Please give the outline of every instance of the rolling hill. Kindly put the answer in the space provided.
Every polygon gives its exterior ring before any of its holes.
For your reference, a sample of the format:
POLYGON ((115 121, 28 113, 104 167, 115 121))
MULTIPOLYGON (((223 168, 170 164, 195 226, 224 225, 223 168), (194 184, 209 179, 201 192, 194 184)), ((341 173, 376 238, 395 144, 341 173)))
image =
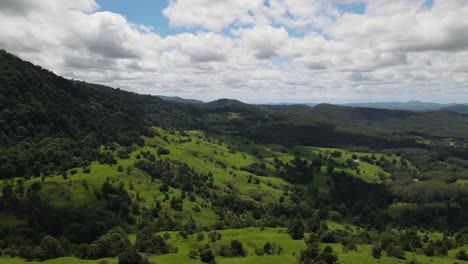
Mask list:
POLYGON ((105 263, 136 263, 311 263, 451 263, 464 261, 463 252, 468 249, 468 236, 466 229, 468 202, 468 147, 467 136, 468 116, 450 111, 423 112, 352 107, 323 104, 312 107, 301 105, 252 105, 229 99, 195 104, 162 99, 156 96, 142 95, 98 85, 65 79, 6 52, 0 51, 0 178, 0 246, 3 256, 0 263, 105 263))
POLYGON ((462 105, 455 105, 447 107, 445 107, 438 110, 444 111, 448 111, 455 112, 463 114, 468 114, 468 106, 466 105, 460 104, 462 105))

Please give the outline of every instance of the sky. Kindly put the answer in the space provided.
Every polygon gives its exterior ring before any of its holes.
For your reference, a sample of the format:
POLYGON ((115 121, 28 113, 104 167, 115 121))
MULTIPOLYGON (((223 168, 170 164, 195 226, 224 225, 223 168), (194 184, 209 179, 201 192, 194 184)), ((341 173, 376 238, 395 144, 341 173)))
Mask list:
POLYGON ((0 48, 4 49, 67 78, 82 80, 145 94, 177 96, 208 101, 224 98, 231 98, 250 103, 331 103, 405 101, 414 100, 447 103, 468 103, 468 0, 144 0, 0 0, 0 48))

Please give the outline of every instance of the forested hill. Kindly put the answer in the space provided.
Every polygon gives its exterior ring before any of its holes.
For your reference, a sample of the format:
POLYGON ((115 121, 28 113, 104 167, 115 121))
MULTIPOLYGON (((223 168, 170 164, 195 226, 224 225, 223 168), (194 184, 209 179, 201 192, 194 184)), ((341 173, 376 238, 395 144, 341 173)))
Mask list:
POLYGON ((81 166, 97 159, 99 146, 114 142, 126 146, 136 143, 142 144, 140 136, 147 133, 146 127, 150 125, 180 125, 189 126, 193 123, 187 113, 192 115, 196 112, 187 108, 190 107, 170 102, 164 101, 157 97, 140 95, 103 86, 65 79, 49 71, 22 60, 13 55, 0 50, 0 144, 1 162, 0 177, 7 178, 16 175, 39 175, 41 171, 47 174, 53 171, 81 166))
POLYGON ((351 146, 362 146, 378 149, 405 147, 423 147, 412 134, 433 138, 449 136, 459 140, 467 136, 468 116, 447 111, 429 112, 419 112, 347 107, 330 105, 319 105, 312 108, 304 105, 278 106, 250 105, 235 100, 223 99, 203 104, 188 104, 162 100, 158 96, 142 95, 98 85, 65 79, 2 50, 0 54, 0 121, 2 125, 0 133, 1 162, 0 177, 7 178, 14 176, 47 174, 87 164, 99 158, 98 148, 102 145, 117 144, 128 146, 134 143, 142 144, 141 135, 147 135, 149 126, 202 129, 216 133, 240 135, 260 142, 292 145, 296 144, 334 147, 351 146))
POLYGON ((450 263, 467 260, 468 240, 468 115, 446 111, 420 112, 348 107, 323 104, 312 107, 302 105, 280 106, 251 105, 228 99, 196 104, 167 101, 155 96, 142 95, 98 85, 66 79, 0 50, 0 242, 1 264, 13 261, 55 259, 48 263, 81 263, 81 259, 96 260, 88 263, 145 263, 141 255, 156 263, 214 263, 260 263, 351 263, 401 263, 406 260, 416 263, 450 263))

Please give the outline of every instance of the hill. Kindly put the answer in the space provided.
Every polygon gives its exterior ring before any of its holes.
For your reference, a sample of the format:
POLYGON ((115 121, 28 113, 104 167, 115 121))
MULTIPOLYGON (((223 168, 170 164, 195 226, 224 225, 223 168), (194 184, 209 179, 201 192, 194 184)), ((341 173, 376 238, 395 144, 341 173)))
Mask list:
POLYGON ((235 100, 225 99, 203 104, 189 104, 166 101, 159 98, 66 79, 2 51, 0 55, 0 138, 0 174, 3 180, 0 184, 0 248, 3 256, 0 263, 23 263, 27 261, 43 261, 47 263, 144 263, 144 259, 158 263, 284 263, 376 263, 399 263, 406 261, 450 263, 463 261, 468 242, 466 229, 468 204, 468 144, 466 135, 467 115, 445 111, 421 112, 348 107, 322 104, 312 108, 304 105, 278 106, 249 105, 235 100))
POLYGON ((409 133, 418 133, 430 136, 464 137, 468 136, 464 128, 467 123, 466 116, 457 113, 453 113, 437 111, 430 111, 422 112, 403 110, 373 109, 372 108, 352 107, 335 106, 322 104, 312 108, 309 114, 315 117, 325 117, 338 123, 343 127, 355 127, 359 130, 364 131, 369 129, 376 132, 409 133))
POLYGON ((370 108, 381 109, 400 110, 423 111, 431 111, 438 110, 445 107, 450 107, 456 104, 442 104, 426 102, 414 101, 409 101, 407 102, 387 102, 365 103, 354 103, 344 104, 343 106, 359 107, 370 108))
POLYGON ((4 51, 0 51, 0 104, 2 108, 0 115, 3 125, 0 132, 1 146, 3 162, 0 177, 7 178, 15 175, 40 174, 39 170, 48 173, 84 165, 96 159, 98 154, 95 150, 100 146, 116 143, 126 146, 143 143, 140 136, 146 134, 148 124, 156 124, 164 126, 177 124, 191 127, 193 111, 187 106, 164 101, 156 97, 140 95, 107 87, 75 81, 67 80, 39 67, 24 61, 4 51))
POLYGON ((448 111, 455 112, 463 114, 468 114, 468 106, 466 105, 455 105, 453 106, 445 107, 438 110, 444 111, 448 111))
POLYGON ((187 99, 179 97, 175 97, 167 96, 158 95, 156 96, 166 101, 176 102, 179 103, 196 104, 203 104, 204 102, 199 100, 191 99, 187 99))

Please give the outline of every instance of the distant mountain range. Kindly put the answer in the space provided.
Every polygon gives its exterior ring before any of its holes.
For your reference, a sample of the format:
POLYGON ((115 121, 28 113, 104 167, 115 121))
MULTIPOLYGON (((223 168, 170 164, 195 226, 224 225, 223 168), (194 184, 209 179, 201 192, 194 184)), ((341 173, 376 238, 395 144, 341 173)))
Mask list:
POLYGON ((187 99, 175 96, 175 97, 170 96, 156 95, 163 100, 173 102, 181 103, 196 104, 203 104, 204 102, 199 100, 193 99, 187 99))
MULTIPOLYGON (((454 104, 456 103, 442 104, 429 102, 413 101, 406 102, 386 102, 364 103, 359 103, 337 104, 335 105, 354 107, 396 110, 425 111, 438 111, 438 110, 455 112, 464 114, 468 114, 468 104, 454 104)), ((287 111, 295 111, 299 108, 304 108, 305 106, 314 107, 320 104, 315 103, 296 104, 284 103, 277 103, 275 104, 261 104, 259 106, 265 109, 273 109, 287 111)), ((160 98, 166 101, 191 104, 205 104, 202 100, 188 99, 179 97, 163 96, 159 95, 160 98)), ((242 103, 236 100, 221 99, 215 101, 206 103, 209 106, 215 106, 221 104, 231 104, 242 103)))
POLYGON ((445 107, 438 110, 449 111, 465 114, 468 114, 468 106, 463 104, 458 104, 460 105, 455 105, 447 107, 445 107))
POLYGON ((456 104, 442 104, 429 102, 413 101, 407 102, 387 102, 365 103, 358 103, 342 104, 343 106, 360 107, 373 108, 382 109, 401 110, 424 111, 433 111, 451 107, 456 106, 456 104))

